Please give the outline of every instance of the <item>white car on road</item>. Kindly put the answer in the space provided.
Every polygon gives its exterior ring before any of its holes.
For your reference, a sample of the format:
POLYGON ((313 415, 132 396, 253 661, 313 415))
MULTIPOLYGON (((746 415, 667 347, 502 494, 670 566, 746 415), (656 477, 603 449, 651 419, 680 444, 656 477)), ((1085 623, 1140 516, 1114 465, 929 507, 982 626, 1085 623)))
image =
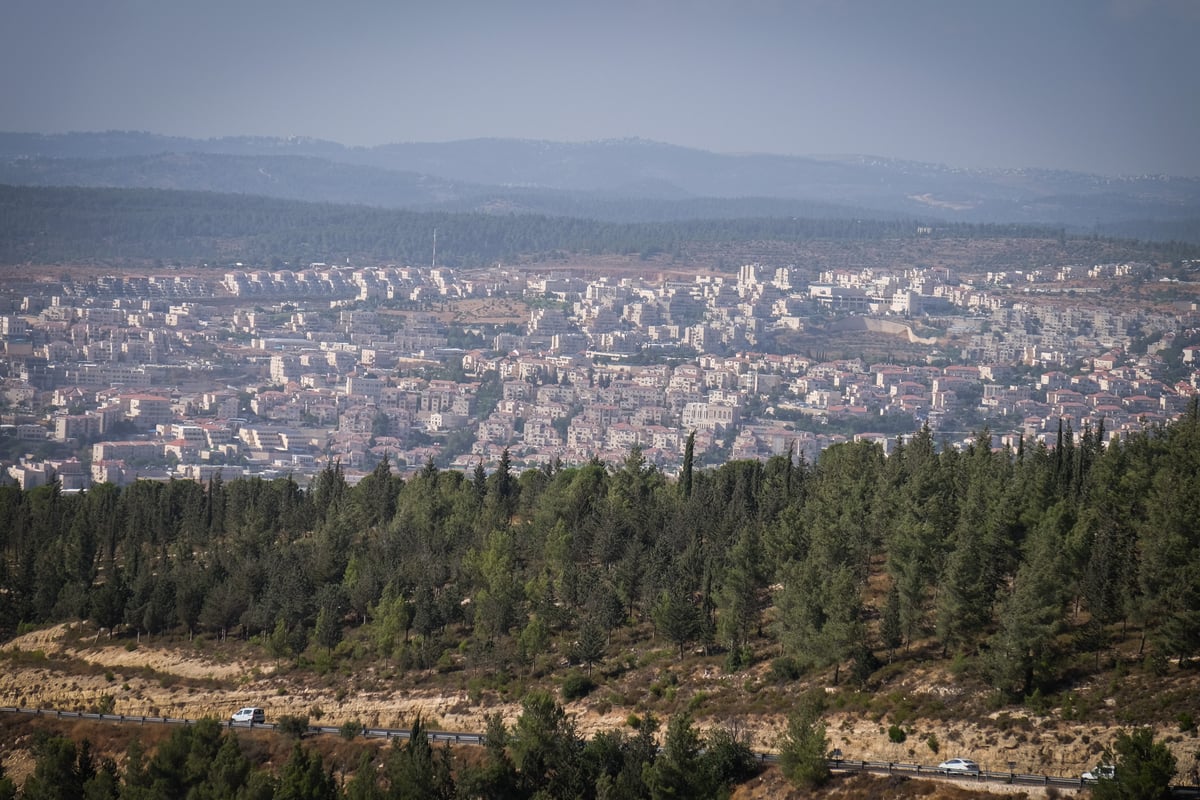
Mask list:
POLYGON ((943 762, 938 765, 938 769, 944 772, 953 773, 980 773, 980 766, 975 762, 971 760, 962 758, 954 758, 943 762))

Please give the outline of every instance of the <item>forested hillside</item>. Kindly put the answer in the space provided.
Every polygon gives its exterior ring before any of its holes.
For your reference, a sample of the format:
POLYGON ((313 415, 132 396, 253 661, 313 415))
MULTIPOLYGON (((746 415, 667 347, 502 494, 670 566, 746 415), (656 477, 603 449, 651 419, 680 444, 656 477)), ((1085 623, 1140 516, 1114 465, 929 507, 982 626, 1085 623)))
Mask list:
MULTIPOLYGON (((94 755, 88 742, 22 731, 37 762, 23 783, 23 797, 372 797, 720 797, 757 770, 743 734, 722 725, 701 733, 687 703, 663 727, 648 708, 627 717, 632 728, 585 735, 545 687, 556 684, 567 701, 635 667, 628 649, 640 639, 666 649, 673 661, 702 648, 718 656, 729 676, 768 670, 776 683, 817 686, 815 693, 785 695, 792 714, 778 744, 784 773, 799 786, 827 781, 824 685, 865 687, 944 662, 957 678, 991 685, 993 710, 1015 703, 1077 721, 1097 712, 1095 696, 1074 691, 1114 663, 1118 676, 1136 652, 1146 675, 1163 684, 1192 667, 1200 643, 1200 408, 1175 422, 1102 447, 1103 431, 1064 432, 1057 447, 995 451, 986 431, 964 452, 939 448, 927 429, 886 458, 875 444, 830 447, 811 465, 784 457, 684 472, 668 481, 632 450, 623 464, 469 475, 428 467, 404 482, 384 463, 353 487, 333 465, 305 492, 288 478, 209 483, 143 481, 124 489, 102 484, 82 494, 0 487, 0 616, 4 637, 55 620, 86 620, 133 643, 136 636, 204 638, 212 650, 258 648, 293 667, 350 681, 367 670, 401 687, 407 678, 468 672, 498 688, 520 674, 521 714, 510 723, 490 715, 485 753, 470 759, 416 740, 381 749, 292 747, 287 757, 225 733, 212 721, 176 731, 149 753, 135 736, 121 765, 94 755)), ((1158 701, 1116 710, 1122 724, 1177 724, 1194 732, 1194 692, 1173 688, 1158 701)), ((901 743, 916 702, 945 720, 945 705, 889 694, 890 737, 901 743)), ((1176 759, 1144 729, 1138 733, 1161 768, 1154 780, 1170 781, 1176 759)), ((832 696, 867 715, 876 706, 863 691, 832 696)), ((303 732, 304 718, 280 717, 279 731, 303 732)), ((0 797, 12 797, 16 785, 0 772, 0 797)), ((349 719, 342 738, 353 739, 362 726, 349 719)), ((15 665, 40 654, 9 651, 15 665)), ((1006 711, 993 724, 1018 724, 1006 711)), ((673 696, 670 682, 649 688, 673 696)))
POLYGON ((1065 431, 1059 448, 992 451, 986 433, 967 451, 939 450, 927 430, 886 460, 876 445, 848 444, 827 449, 815 464, 736 462, 667 480, 632 450, 624 464, 468 475, 428 467, 405 483, 385 463, 352 488, 333 465, 305 492, 288 478, 209 483, 143 481, 122 490, 105 484, 77 496, 46 489, 0 488, 1 596, 3 630, 76 618, 132 632, 255 638, 281 658, 322 651, 326 658, 392 663, 399 670, 485 666, 496 673, 533 667, 544 675, 564 656, 587 669, 614 656, 611 636, 649 622, 655 638, 683 652, 701 645, 721 652, 733 673, 768 654, 784 654, 777 670, 794 676, 830 669, 833 681, 866 681, 882 660, 958 656, 1010 700, 1063 691, 1120 640, 1134 637, 1153 670, 1192 659, 1200 648, 1200 422, 1195 408, 1179 422, 1101 448, 1100 432, 1085 430, 1077 445, 1065 431), (932 638, 938 645, 905 655, 911 644, 932 638))
MULTIPOLYGON (((438 264, 473 267, 567 254, 670 255, 685 259, 699 250, 767 241, 796 244, 820 240, 851 242, 913 239, 917 227, 915 221, 778 217, 750 217, 734 219, 696 219, 654 223, 614 223, 577 218, 534 215, 398 211, 359 206, 306 203, 253 196, 142 189, 35 188, 0 186, 0 264, 120 260, 178 260, 228 264, 237 261, 274 266, 343 261, 348 257, 409 264, 429 263, 433 230, 438 230, 438 264)), ((1173 244, 1099 243, 1093 239, 1064 239, 1061 232, 1035 226, 951 224, 937 227, 930 237, 1063 240, 1073 257, 1167 261, 1196 254, 1195 246, 1173 244)))
POLYGON ((434 143, 407 142, 360 148, 307 138, 236 137, 191 139, 134 132, 47 134, 0 133, 0 183, 33 186, 95 186, 206 191, 420 210, 469 211, 492 210, 635 222, 671 219, 762 216, 861 219, 920 218, 935 223, 1040 223, 1078 233, 1199 242, 1200 180, 1156 175, 1111 177, 1045 169, 983 170, 859 155, 817 157, 712 153, 638 138, 574 143, 493 138, 434 143))

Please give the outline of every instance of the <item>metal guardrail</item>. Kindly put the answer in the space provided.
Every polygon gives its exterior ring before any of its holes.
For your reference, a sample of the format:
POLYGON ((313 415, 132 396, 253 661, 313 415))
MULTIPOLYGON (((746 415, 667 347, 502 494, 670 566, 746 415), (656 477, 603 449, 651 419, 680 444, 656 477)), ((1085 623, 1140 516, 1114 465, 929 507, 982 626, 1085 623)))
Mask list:
MULTIPOLYGON (((937 767, 905 763, 851 760, 838 758, 827 761, 830 770, 854 772, 867 772, 892 775, 896 774, 929 777, 949 778, 964 782, 1001 783, 1013 785, 1050 787, 1075 789, 1088 788, 1093 784, 1076 777, 1021 773, 1013 771, 998 771, 982 770, 978 772, 966 772, 941 769, 937 767)), ((1200 786, 1175 785, 1171 787, 1171 797, 1181 800, 1200 800, 1200 786)), ((767 760, 778 760, 773 757, 767 760)))
MULTIPOLYGON (((82 719, 116 723, 143 724, 192 725, 199 720, 151 716, 67 711, 55 709, 14 707, 0 707, 0 713, 17 713, 59 719, 82 719)), ((427 737, 432 742, 444 742, 461 744, 482 745, 485 741, 484 734, 446 731, 427 731, 427 737)), ((408 739, 411 735, 411 729, 372 728, 365 726, 357 733, 365 738, 408 739)), ((275 730, 278 726, 272 723, 236 722, 227 720, 220 723, 224 727, 240 729, 275 730)), ((342 734, 344 729, 340 726, 308 725, 303 735, 342 734)))
POLYGON ((1013 771, 994 771, 984 770, 967 772, 943 769, 938 767, 911 763, 874 761, 843 759, 831 759, 827 762, 830 769, 839 771, 860 772, 867 772, 879 774, 947 778, 965 782, 1000 783, 1033 786, 1055 786, 1065 788, 1079 788, 1084 785, 1082 779, 1078 778, 1020 773, 1013 771))
MULTIPOLYGON (((946 778, 967 782, 990 783, 1082 789, 1091 784, 1079 778, 996 771, 961 772, 912 763, 873 761, 836 758, 827 760, 828 767, 835 771, 946 778)), ((15 707, 0 707, 0 713, 16 713, 60 719, 84 719, 116 723, 141 724, 191 725, 198 721, 190 719, 135 715, 104 714, 92 712, 76 712, 53 709, 15 707)), ((430 730, 426 734, 429 741, 478 746, 486 743, 485 734, 430 730)), ((365 738, 406 739, 411 737, 411 729, 375 728, 365 726, 356 734, 365 738)), ((276 730, 277 724, 226 721, 221 723, 224 727, 243 729, 276 730)), ((1173 786, 1172 797, 1200 800, 1200 786, 1173 786)), ((342 735, 344 727, 308 725, 305 735, 342 735)), ((779 759, 775 753, 759 752, 754 755, 762 763, 777 763, 779 759)))

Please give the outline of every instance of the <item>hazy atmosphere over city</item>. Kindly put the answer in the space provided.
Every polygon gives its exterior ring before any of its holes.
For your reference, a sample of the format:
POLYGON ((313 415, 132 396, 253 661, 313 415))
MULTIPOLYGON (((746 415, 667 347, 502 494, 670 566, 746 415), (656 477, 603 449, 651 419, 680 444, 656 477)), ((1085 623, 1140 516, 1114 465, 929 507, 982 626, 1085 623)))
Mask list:
POLYGON ((0 800, 195 798, 242 800, 875 800, 1197 800, 1200 786, 1200 0, 0 0, 0 800))
POLYGON ((725 153, 830 154, 858 153, 968 167, 1047 167, 1114 175, 1150 173, 1200 176, 1200 150, 1193 146, 1200 123, 1200 72, 1194 64, 1194 44, 1200 31, 1200 5, 1184 0, 1068 0, 1054 3, 848 0, 619 0, 595 2, 449 0, 439 3, 287 0, 197 2, 10 0, 0 34, 0 104, 4 130, 34 132, 133 130, 192 137, 243 135, 318 137, 352 145, 496 137, 575 141, 637 137, 725 153))

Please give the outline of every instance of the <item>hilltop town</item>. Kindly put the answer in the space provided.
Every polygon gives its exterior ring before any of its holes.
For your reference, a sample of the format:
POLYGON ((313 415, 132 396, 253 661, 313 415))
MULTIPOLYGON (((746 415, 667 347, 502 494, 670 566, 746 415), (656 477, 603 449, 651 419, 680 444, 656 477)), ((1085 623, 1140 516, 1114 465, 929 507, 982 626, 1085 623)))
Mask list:
POLYGON ((154 270, 118 275, 96 271, 7 280, 0 298, 0 340, 3 346, 0 441, 3 476, 28 489, 57 480, 65 491, 144 478, 291 477, 300 483, 336 463, 351 481, 386 459, 400 472, 433 463, 462 470, 493 469, 503 458, 514 469, 600 461, 619 464, 633 448, 668 475, 678 471, 690 435, 698 464, 796 454, 812 461, 825 446, 852 439, 877 441, 886 449, 926 424, 947 447, 973 440, 987 429, 995 447, 1028 447, 1090 432, 1107 438, 1172 420, 1186 409, 1200 386, 1200 316, 1195 302, 1135 303, 1118 287, 1155 280, 1153 264, 1135 263, 1052 265, 1040 270, 960 273, 947 268, 823 269, 750 263, 732 273, 658 274, 652 269, 604 275, 587 269, 311 266, 301 269, 154 270))

